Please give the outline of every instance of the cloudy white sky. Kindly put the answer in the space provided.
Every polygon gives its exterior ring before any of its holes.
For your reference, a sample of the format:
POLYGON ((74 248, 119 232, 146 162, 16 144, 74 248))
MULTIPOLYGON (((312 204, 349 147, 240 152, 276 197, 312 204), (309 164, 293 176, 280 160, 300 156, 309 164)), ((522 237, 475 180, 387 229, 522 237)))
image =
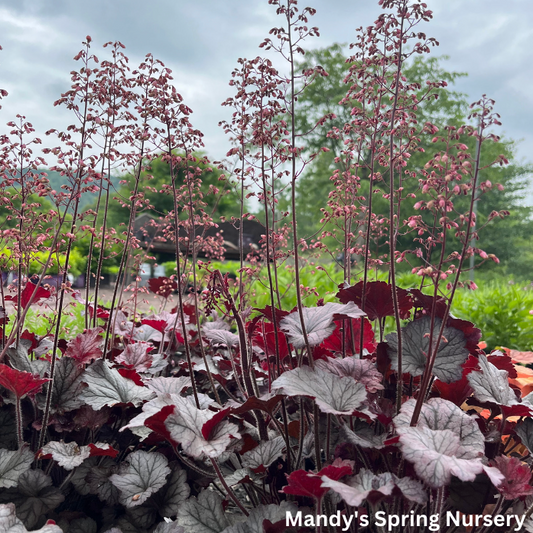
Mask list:
MULTIPOLYGON (((6 123, 18 114, 24 114, 42 137, 47 129, 64 127, 73 119, 65 112, 53 107, 53 101, 69 87, 69 73, 76 65, 73 59, 86 35, 92 36, 96 54, 100 45, 108 41, 121 40, 134 66, 149 52, 173 70, 176 87, 193 111, 192 124, 204 132, 207 153, 214 159, 222 157, 230 147, 217 124, 226 114, 220 103, 233 94, 227 80, 239 57, 253 58, 260 53, 258 45, 277 21, 273 10, 266 0, 110 0, 3 0, 0 5, 0 86, 9 92, 0 109, 0 133, 7 131, 6 123)), ((474 101, 484 93, 496 100, 496 111, 501 114, 503 125, 501 131, 506 137, 522 141, 518 148, 518 156, 525 161, 533 161, 533 19, 533 2, 529 0, 426 0, 435 18, 423 30, 441 43, 434 53, 450 55, 447 70, 467 72, 469 76, 458 81, 456 87, 474 101)), ((320 28, 321 38, 308 40, 309 47, 322 47, 338 42, 355 42, 355 27, 369 25, 381 12, 376 0, 300 0, 300 6, 311 5, 318 10, 311 23, 320 28)))

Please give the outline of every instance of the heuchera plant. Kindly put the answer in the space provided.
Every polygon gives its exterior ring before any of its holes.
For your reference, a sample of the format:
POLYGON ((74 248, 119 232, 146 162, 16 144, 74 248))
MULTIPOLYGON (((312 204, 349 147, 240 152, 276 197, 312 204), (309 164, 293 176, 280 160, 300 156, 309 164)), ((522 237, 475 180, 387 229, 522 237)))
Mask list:
MULTIPOLYGON (((221 236, 208 237, 205 230, 216 225, 201 188, 202 134, 190 124, 191 111, 173 86, 170 70, 150 55, 132 71, 120 43, 107 43, 111 58, 101 61, 92 52, 89 36, 75 59, 83 65, 72 74, 73 86, 55 103, 71 110, 78 121, 64 132, 50 131, 59 140, 56 148, 44 150, 66 181, 62 191, 52 191, 32 151, 40 139, 27 140, 34 128, 22 117, 11 123, 12 133, 1 138, 2 203, 11 212, 0 238, 18 278, 9 289, 2 289, 0 387, 0 527, 1 531, 207 533, 341 531, 472 531, 486 533, 532 527, 531 454, 533 450, 533 393, 522 396, 531 358, 519 352, 485 352, 476 325, 453 317, 449 310, 467 257, 488 254, 475 247, 477 232, 474 205, 493 184, 483 180, 482 146, 498 139, 491 131, 498 118, 485 96, 472 106, 472 125, 443 129, 417 122, 417 108, 438 95, 445 82, 428 81, 424 90, 404 77, 402 68, 413 54, 424 54, 437 43, 418 28, 433 17, 425 4, 403 0, 380 0, 384 13, 358 37, 345 79, 352 120, 328 135, 343 139, 345 148, 332 169, 332 189, 323 210, 324 234, 306 239, 296 225, 296 181, 317 154, 309 153, 294 121, 298 94, 326 71, 319 67, 300 73, 295 68, 306 38, 319 35, 308 23, 314 9, 299 10, 295 0, 269 0, 281 22, 261 45, 269 58, 241 59, 230 84, 237 92, 223 104, 234 110, 230 121, 221 124, 232 140, 233 174, 241 193, 241 214, 232 221, 240 231, 241 270, 235 283, 197 256, 221 257, 221 236), (133 227, 136 215, 149 205, 143 193, 151 186, 141 179, 154 157, 163 157, 169 168, 169 183, 158 193, 171 196, 173 208, 158 221, 158 238, 175 246, 176 275, 148 282, 150 290, 166 300, 177 291, 177 307, 148 315, 138 312, 139 278, 133 278, 131 300, 124 301, 128 273, 146 258, 133 227), (313 254, 335 257, 342 252, 345 282, 339 287, 336 301, 304 307, 302 297, 313 290, 300 284, 299 269, 313 254), (131 215, 125 229, 109 228, 105 219, 113 193, 110 177, 126 168, 134 177, 130 196, 118 198, 131 215), (96 264, 95 286, 76 293, 68 282, 69 258, 74 242, 89 238, 88 278, 96 264), (253 216, 245 211, 245 198, 258 197, 264 231, 260 249, 247 259, 244 254, 242 223, 253 216), (117 284, 109 307, 98 303, 102 263, 118 249, 122 250, 117 284), (293 270, 298 306, 285 310, 277 272, 288 263, 293 270), (254 310, 250 286, 264 264, 270 305, 254 310), (27 311, 43 305, 51 327, 41 337, 26 326, 27 311), (85 330, 68 335, 61 324, 71 305, 84 307, 85 330), (428 154, 424 168, 410 168, 409 159, 427 137, 446 149, 428 154), (408 261, 421 286, 399 288, 396 282, 396 264, 408 261), (44 288, 48 264, 57 256, 65 257, 60 286, 44 288), (48 251, 41 275, 30 281, 27 274, 33 252, 48 251), (98 194, 96 209, 81 211, 79 197, 88 190, 98 194), (377 193, 389 202, 388 216, 375 215, 372 200, 377 193), (413 249, 398 251, 398 237, 413 234, 413 249), (371 280, 375 268, 389 268, 389 282, 371 280), (402 207, 411 204, 421 213, 404 221, 402 207), (43 214, 38 198, 50 198, 53 206, 43 214), (449 249, 451 234, 461 242, 460 250, 449 249), (199 268, 208 283, 199 287, 199 268)), ((209 191, 219 197, 231 183, 209 191)))

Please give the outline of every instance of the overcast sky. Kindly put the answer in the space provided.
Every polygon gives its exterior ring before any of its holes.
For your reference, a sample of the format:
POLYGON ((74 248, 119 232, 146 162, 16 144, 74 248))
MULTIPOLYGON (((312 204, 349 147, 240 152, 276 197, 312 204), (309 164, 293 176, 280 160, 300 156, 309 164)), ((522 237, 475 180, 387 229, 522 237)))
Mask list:
MULTIPOLYGON (((192 124, 204 132, 207 153, 214 159, 222 158, 230 146, 217 123, 227 115, 220 103, 233 94, 227 83, 239 57, 252 58, 262 53, 258 46, 273 25, 280 24, 272 7, 264 0, 134 0, 1 0, 0 9, 0 86, 9 92, 0 109, 0 133, 7 132, 6 123, 20 113, 33 123, 40 137, 47 129, 64 127, 73 120, 66 112, 53 107, 54 100, 69 87, 69 72, 77 67, 73 59, 86 35, 93 37, 93 52, 98 53, 103 42, 119 40, 124 44, 132 65, 137 65, 148 51, 173 70, 176 87, 193 111, 192 124)), ((469 76, 458 81, 455 88, 468 94, 469 101, 478 100, 484 93, 496 100, 496 111, 501 114, 503 126, 499 132, 512 139, 523 140, 518 148, 519 159, 533 162, 533 2, 529 0, 427 0, 428 7, 434 11, 434 20, 421 29, 441 42, 434 54, 451 56, 445 65, 448 70, 467 72, 469 76)), ((308 40, 309 47, 324 47, 336 42, 354 42, 356 27, 370 25, 380 13, 377 0, 309 0, 299 6, 310 5, 318 10, 310 23, 319 27, 322 37, 308 40)))

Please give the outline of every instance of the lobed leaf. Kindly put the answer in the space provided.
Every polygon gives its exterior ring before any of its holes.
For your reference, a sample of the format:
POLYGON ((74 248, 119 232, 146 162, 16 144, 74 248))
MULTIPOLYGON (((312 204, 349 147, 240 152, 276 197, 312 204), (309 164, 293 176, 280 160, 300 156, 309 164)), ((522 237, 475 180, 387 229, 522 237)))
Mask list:
MULTIPOLYGON (((449 430, 457 436, 467 458, 476 458, 483 455, 485 448, 485 439, 474 417, 470 416, 461 409, 451 402, 440 398, 433 398, 423 404, 418 421, 417 427, 421 428, 425 427, 434 430, 449 430)), ((404 429, 410 427, 412 417, 416 404, 416 400, 410 399, 402 405, 401 411, 394 419, 394 424, 399 434, 404 429)))
POLYGON ((276 438, 261 442, 258 446, 242 455, 242 462, 243 466, 255 469, 261 466, 268 467, 282 455, 282 453, 286 446, 285 439, 281 436, 276 437, 276 438))
POLYGON ((74 340, 70 341, 67 346, 64 356, 71 357, 77 364, 81 366, 85 365, 93 360, 98 359, 102 356, 103 338, 101 334, 104 330, 100 327, 87 330, 83 333, 77 335, 74 340))
MULTIPOLYGON (((28 531, 16 514, 15 505, 11 503, 6 504, 0 504, 0 530, 3 533, 28 533, 28 531)), ((32 532, 33 533, 63 533, 61 528, 59 528, 53 521, 49 521, 41 528, 32 532)))
POLYGON ((319 408, 325 413, 350 415, 356 410, 360 408, 367 397, 365 386, 361 383, 356 383, 351 377, 340 377, 318 367, 313 370, 309 367, 300 367, 293 370, 284 372, 281 376, 272 383, 272 390, 281 392, 289 396, 308 396, 314 398, 319 408))
POLYGON ((222 500, 220 496, 208 489, 200 493, 197 498, 191 497, 183 503, 178 512, 177 523, 184 528, 187 533, 219 533, 229 526, 227 519, 222 506, 222 500))
POLYGON ((83 463, 91 454, 91 449, 87 446, 80 446, 75 442, 64 443, 63 441, 51 441, 41 449, 41 454, 44 455, 50 454, 56 462, 67 470, 72 470, 83 463))
POLYGON ((87 387, 80 395, 80 399, 94 409, 98 410, 106 406, 111 406, 122 403, 123 404, 131 403, 135 406, 154 397, 154 393, 147 388, 136 385, 133 381, 125 378, 121 376, 118 370, 110 368, 109 361, 99 360, 94 363, 85 371, 82 381, 86 383, 87 387))
MULTIPOLYGON (((366 314, 356 305, 352 302, 346 304, 332 303, 330 302, 320 307, 307 308, 303 308, 304 325, 308 341, 310 346, 315 346, 319 344, 332 334, 336 327, 334 320, 341 318, 361 318, 366 314)), ((287 333, 290 341, 295 348, 301 348, 305 346, 305 342, 300 319, 300 314, 296 311, 284 317, 280 322, 280 329, 287 333)))
POLYGON ((356 356, 350 356, 343 358, 329 358, 325 360, 318 360, 314 363, 316 368, 320 368, 340 377, 345 376, 350 377, 364 385, 369 393, 374 393, 385 388, 382 384, 383 376, 377 369, 374 363, 367 359, 361 359, 356 356))
POLYGON ((152 494, 156 492, 165 485, 166 479, 170 472, 168 465, 168 461, 163 454, 156 452, 147 452, 139 450, 130 454, 127 459, 128 466, 125 473, 112 475, 109 479, 113 485, 119 489, 120 493, 120 500, 122 504, 129 508, 140 505, 146 501, 152 494))
POLYGON ((20 476, 30 468, 30 466, 34 459, 34 454, 28 449, 24 448, 16 451, 11 451, 4 449, 0 449, 0 487, 7 488, 16 486, 20 476))
MULTIPOLYGON (((496 366, 489 362, 485 355, 479 354, 479 360, 480 372, 476 371, 469 373, 467 377, 470 384, 474 391, 474 396, 482 402, 491 402, 505 406, 512 406, 518 404, 516 396, 509 385, 508 372, 504 370, 499 370, 496 366)), ((523 403, 528 403, 525 398, 523 403)))
MULTIPOLYGON (((445 326, 433 367, 433 373, 437 378, 446 383, 450 383, 461 379, 463 370, 461 366, 467 359, 469 352, 466 346, 467 342, 462 330, 445 326)), ((431 319, 426 315, 409 323, 402 328, 402 371, 415 376, 422 375, 425 370, 428 356, 431 319)), ((393 370, 398 370, 397 343, 397 332, 385 336, 388 343, 388 351, 393 370)), ((432 352, 442 323, 441 318, 435 318, 434 322, 432 352)))

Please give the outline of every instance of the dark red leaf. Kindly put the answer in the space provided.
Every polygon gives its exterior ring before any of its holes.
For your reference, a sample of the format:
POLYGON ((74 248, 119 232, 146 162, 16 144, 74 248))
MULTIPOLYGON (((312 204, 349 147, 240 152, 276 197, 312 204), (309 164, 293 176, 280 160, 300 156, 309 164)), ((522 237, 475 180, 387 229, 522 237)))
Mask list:
POLYGON ((244 404, 237 408, 232 409, 232 414, 242 414, 256 409, 264 411, 271 415, 273 410, 281 400, 283 397, 283 395, 276 395, 271 398, 267 400, 262 400, 254 396, 248 398, 244 404))
POLYGON ((469 356, 469 357, 462 366, 464 370, 461 379, 452 383, 445 383, 439 380, 435 380, 433 387, 438 391, 441 398, 448 400, 460 407, 472 393, 473 391, 467 378, 469 373, 478 368, 478 360, 473 356, 469 356))
POLYGON ((134 369, 124 368, 117 368, 118 371, 121 376, 128 379, 132 380, 136 385, 140 386, 144 386, 144 384, 140 376, 134 369))
POLYGON ((91 452, 91 457, 94 456, 108 456, 114 458, 118 455, 119 451, 110 446, 107 448, 101 447, 92 443, 88 445, 91 452))
POLYGON ((336 459, 334 463, 323 468, 318 472, 318 476, 326 476, 331 479, 337 481, 343 477, 349 475, 353 474, 353 466, 349 464, 345 464, 349 461, 344 461, 340 459, 336 459))
POLYGON ((262 314, 272 322, 274 322, 273 317, 275 313, 276 320, 276 324, 279 325, 280 321, 286 316, 290 314, 289 312, 282 310, 276 308, 272 306, 268 306, 262 309, 257 308, 253 308, 262 314))
POLYGON ((511 358, 507 354, 499 355, 492 354, 487 357, 488 361, 501 370, 507 371, 508 375, 510 379, 516 379, 518 376, 517 371, 515 367, 511 358))
POLYGON ((18 399, 22 398, 29 394, 33 395, 37 393, 41 390, 43 384, 51 380, 47 378, 41 378, 28 372, 13 369, 4 364, 0 364, 0 384, 7 389, 15 394, 18 399))
POLYGON ((28 353, 30 353, 39 345, 39 341, 37 338, 36 334, 26 329, 19 338, 24 339, 31 341, 31 345, 28 349, 28 353))
POLYGON ((317 500, 322 498, 330 489, 321 487, 322 481, 320 477, 315 474, 310 473, 304 470, 298 470, 293 472, 287 476, 288 485, 284 486, 282 490, 283 493, 299 496, 309 497, 317 500))
POLYGON ((102 348, 103 342, 103 338, 100 334, 103 332, 103 328, 98 327, 93 329, 87 330, 83 333, 77 335, 75 339, 68 343, 65 355, 74 359, 79 366, 84 365, 95 359, 97 359, 101 357, 103 353, 102 348))
POLYGON ((232 408, 226 408, 218 412, 209 420, 203 424, 202 429, 202 435, 206 441, 210 440, 212 434, 215 428, 221 421, 225 419, 230 412, 232 408))
POLYGON ((146 319, 142 319, 141 324, 150 326, 161 333, 164 333, 167 324, 168 323, 164 320, 146 319))
POLYGON ((275 332, 273 323, 263 321, 256 330, 252 338, 252 343, 255 345, 260 347, 268 356, 272 356, 276 354, 276 336, 277 338, 280 357, 282 360, 289 355, 289 348, 285 334, 280 331, 275 332))
POLYGON ((189 317, 189 320, 190 324, 196 324, 196 313, 195 306, 191 304, 185 303, 183 305, 183 311, 185 315, 189 317))
MULTIPOLYGON (((367 313, 369 320, 381 319, 385 317, 394 315, 394 308, 392 294, 392 287, 388 283, 381 281, 377 281, 367 282, 366 287, 365 303, 362 307, 363 280, 354 286, 340 289, 336 296, 343 303, 353 302, 363 309, 367 313)), ((408 291, 397 287, 397 292, 400 317, 403 319, 409 318, 411 309, 413 305, 411 297, 408 291)))
POLYGON ((173 405, 167 405, 162 408, 159 412, 146 419, 144 423, 145 426, 155 433, 162 436, 169 442, 174 443, 174 442, 165 424, 166 419, 174 412, 175 406, 173 405))
MULTIPOLYGON (((424 315, 431 314, 433 303, 434 298, 435 297, 423 294, 419 289, 409 289, 408 291, 412 298, 413 302, 413 307, 416 308, 421 309, 422 312, 417 315, 424 315)), ((447 307, 446 299, 442 297, 437 297, 436 304, 436 310, 437 316, 442 317, 447 307)))
POLYGON ((531 417, 533 413, 532 408, 525 404, 514 404, 516 405, 508 406, 502 405, 500 406, 502 414, 506 418, 514 416, 520 417, 524 416, 527 417, 531 417))
POLYGON ((359 353, 361 322, 363 319, 363 349, 367 349, 369 353, 374 353, 377 347, 371 323, 367 318, 361 319, 351 319, 351 328, 348 320, 344 321, 335 321, 336 327, 333 333, 320 344, 321 347, 336 353, 343 353, 343 343, 345 347, 347 355, 353 355, 352 348, 352 341, 351 330, 353 329, 354 338, 353 339, 353 344, 355 348, 355 353, 359 353), (344 341, 343 338, 343 329, 344 331, 344 341))
POLYGON ((504 474, 505 478, 497 488, 499 492, 503 495, 506 500, 513 500, 533 494, 533 487, 529 484, 531 477, 531 470, 529 466, 518 459, 514 457, 498 456, 491 462, 504 474))
MULTIPOLYGON (((23 290, 21 294, 21 304, 22 308, 26 308, 29 303, 31 297, 36 287, 35 283, 28 282, 23 290)), ((32 303, 36 303, 42 299, 46 299, 50 297, 51 292, 45 289, 40 285, 32 302, 32 303)), ((13 301, 16 306, 17 302, 17 296, 6 295, 4 299, 9 301, 13 301)))
POLYGON ((156 294, 165 298, 168 298, 177 288, 177 282, 167 277, 161 277, 148 279, 148 286, 151 291, 156 294))

